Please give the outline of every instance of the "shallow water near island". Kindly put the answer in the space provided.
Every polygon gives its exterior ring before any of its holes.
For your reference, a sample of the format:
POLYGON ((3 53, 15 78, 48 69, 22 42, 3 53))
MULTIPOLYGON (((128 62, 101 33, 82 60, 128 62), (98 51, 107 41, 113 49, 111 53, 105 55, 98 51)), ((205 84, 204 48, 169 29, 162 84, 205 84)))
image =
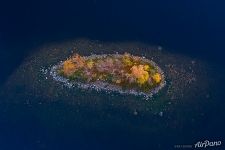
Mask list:
POLYGON ((46 45, 25 60, 23 64, 15 71, 6 83, 1 89, 0 98, 3 100, 0 102, 2 123, 7 125, 4 128, 14 127, 15 139, 22 136, 20 143, 25 139, 31 141, 27 146, 28 149, 37 148, 59 149, 69 147, 74 144, 83 149, 98 148, 108 149, 125 148, 160 148, 167 147, 174 148, 174 145, 185 144, 192 145, 206 137, 210 139, 221 139, 223 138, 219 130, 212 130, 215 128, 222 129, 222 124, 220 123, 225 117, 222 112, 224 104, 223 99, 224 94, 221 89, 224 89, 224 72, 219 65, 209 64, 200 60, 177 54, 167 52, 166 49, 137 42, 111 43, 81 39, 55 44, 46 45), (53 79, 49 72, 52 66, 65 59, 74 52, 84 55, 115 53, 122 53, 126 52, 145 57, 155 62, 161 67, 165 74, 166 86, 151 98, 129 94, 120 94, 120 93, 77 88, 70 88, 64 84, 53 79))

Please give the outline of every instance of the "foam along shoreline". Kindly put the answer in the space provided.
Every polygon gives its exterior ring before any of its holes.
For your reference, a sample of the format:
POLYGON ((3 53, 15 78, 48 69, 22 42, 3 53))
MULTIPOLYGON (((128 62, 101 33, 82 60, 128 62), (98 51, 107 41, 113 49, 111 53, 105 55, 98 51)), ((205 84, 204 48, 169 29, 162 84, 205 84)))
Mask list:
MULTIPOLYGON (((136 83, 135 87, 128 88, 124 88, 120 85, 111 82, 111 83, 104 80, 102 80, 97 77, 96 80, 91 82, 87 81, 83 82, 78 80, 72 80, 70 79, 61 72, 61 74, 59 73, 60 69, 62 72, 62 69, 65 64, 65 62, 74 58, 67 59, 66 61, 62 61, 58 64, 51 67, 50 71, 50 75, 52 76, 55 81, 57 81, 61 82, 68 87, 71 88, 77 87, 83 89, 92 89, 98 91, 105 91, 108 93, 114 92, 122 94, 130 94, 138 96, 143 96, 147 99, 151 97, 155 94, 166 85, 165 77, 164 73, 160 67, 154 62, 151 60, 147 59, 143 57, 134 56, 129 54, 108 54, 98 55, 92 54, 94 55, 87 56, 83 56, 82 59, 87 62, 92 61, 94 60, 96 63, 103 60, 104 65, 108 62, 104 62, 104 60, 108 60, 110 58, 111 62, 114 59, 118 60, 122 60, 129 57, 130 59, 136 57, 139 61, 139 63, 145 64, 148 68, 151 67, 155 69, 153 71, 160 75, 160 79, 157 84, 155 83, 151 83, 153 87, 149 88, 148 86, 148 91, 144 91, 137 88, 143 85, 139 85, 136 83)), ((123 67, 128 67, 127 71, 130 71, 130 68, 132 68, 132 65, 128 66, 124 65, 123 67)), ((140 84, 146 84, 144 85, 150 86, 147 82, 145 83, 144 82, 140 84)), ((130 83, 126 81, 124 84, 129 85, 130 83)), ((150 75, 149 78, 149 80, 152 80, 150 75)), ((102 74, 106 76, 106 72, 105 74, 102 74)), ((119 62, 120 64, 121 66, 121 62, 119 62)), ((115 67, 114 65, 114 69, 116 69, 115 67)), ((136 61, 135 64, 137 64, 136 61)), ((95 72, 96 74, 96 69, 95 72)), ((135 80, 137 79, 136 77, 135 80)))

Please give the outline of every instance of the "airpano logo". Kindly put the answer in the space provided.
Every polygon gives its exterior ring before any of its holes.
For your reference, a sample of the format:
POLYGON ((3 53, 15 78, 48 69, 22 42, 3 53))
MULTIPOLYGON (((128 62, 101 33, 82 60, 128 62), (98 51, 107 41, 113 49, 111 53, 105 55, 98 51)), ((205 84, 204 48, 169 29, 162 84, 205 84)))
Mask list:
POLYGON ((174 145, 174 148, 179 149, 210 149, 214 148, 216 149, 220 147, 221 147, 222 143, 221 141, 212 141, 207 140, 203 141, 198 141, 198 142, 194 144, 184 145, 174 145))
POLYGON ((195 144, 194 145, 195 148, 203 148, 216 147, 221 146, 222 142, 220 141, 212 141, 206 140, 204 141, 199 141, 195 144))

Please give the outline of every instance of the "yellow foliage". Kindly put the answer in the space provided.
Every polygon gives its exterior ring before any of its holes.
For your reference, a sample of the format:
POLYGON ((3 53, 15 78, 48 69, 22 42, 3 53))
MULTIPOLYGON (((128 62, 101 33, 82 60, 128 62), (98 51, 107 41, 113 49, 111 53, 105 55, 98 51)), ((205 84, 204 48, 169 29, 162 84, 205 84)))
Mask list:
POLYGON ((133 65, 133 61, 132 63, 130 55, 129 53, 126 53, 124 54, 122 59, 124 64, 128 66, 132 66, 133 65))
POLYGON ((161 81, 161 75, 158 73, 157 73, 152 76, 152 77, 155 82, 158 83, 161 81))
POLYGON ((86 63, 86 64, 89 69, 90 69, 94 66, 94 62, 91 60, 86 63))
POLYGON ((142 65, 137 65, 139 66, 134 65, 131 69, 131 73, 133 77, 134 76, 136 79, 138 84, 143 84, 148 81, 149 77, 149 73, 148 72, 144 70, 144 66, 142 65))
POLYGON ((149 78, 149 74, 147 73, 145 73, 137 79, 137 83, 139 84, 143 84, 147 82, 149 78))
POLYGON ((133 62, 128 58, 124 58, 123 60, 124 64, 128 66, 132 66, 133 64, 133 62))
POLYGON ((76 69, 77 69, 75 64, 70 60, 66 60, 65 62, 64 60, 63 66, 63 70, 64 74, 68 76, 71 75, 73 74, 71 73, 74 73, 76 69))
POLYGON ((149 65, 144 65, 144 70, 146 71, 150 71, 150 69, 149 65))

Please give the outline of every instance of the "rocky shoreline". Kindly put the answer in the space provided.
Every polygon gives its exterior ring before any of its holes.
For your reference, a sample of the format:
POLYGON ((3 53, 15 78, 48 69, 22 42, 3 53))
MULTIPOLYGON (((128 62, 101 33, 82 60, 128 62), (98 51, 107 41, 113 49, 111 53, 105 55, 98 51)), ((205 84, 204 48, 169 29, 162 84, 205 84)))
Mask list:
MULTIPOLYGON (((63 64, 63 61, 56 65, 53 65, 49 71, 48 69, 48 72, 52 77, 55 80, 61 82, 66 86, 69 88, 74 88, 76 87, 84 89, 92 89, 98 91, 105 91, 108 93, 116 92, 122 94, 130 94, 138 96, 143 96, 146 100, 150 98, 166 85, 166 82, 164 73, 160 67, 154 62, 150 60, 143 57, 142 56, 142 61, 150 64, 154 67, 155 67, 158 72, 161 76, 162 79, 159 85, 156 87, 147 92, 138 91, 135 89, 124 89, 120 86, 118 85, 114 85, 107 82, 104 82, 100 80, 93 82, 86 82, 72 81, 63 76, 61 76, 58 72, 59 69, 62 68, 63 64)), ((105 57, 110 56, 118 58, 122 57, 124 55, 119 54, 115 54, 105 55, 107 54, 99 55, 93 54, 89 56, 84 56, 84 59, 101 59, 105 57)))

